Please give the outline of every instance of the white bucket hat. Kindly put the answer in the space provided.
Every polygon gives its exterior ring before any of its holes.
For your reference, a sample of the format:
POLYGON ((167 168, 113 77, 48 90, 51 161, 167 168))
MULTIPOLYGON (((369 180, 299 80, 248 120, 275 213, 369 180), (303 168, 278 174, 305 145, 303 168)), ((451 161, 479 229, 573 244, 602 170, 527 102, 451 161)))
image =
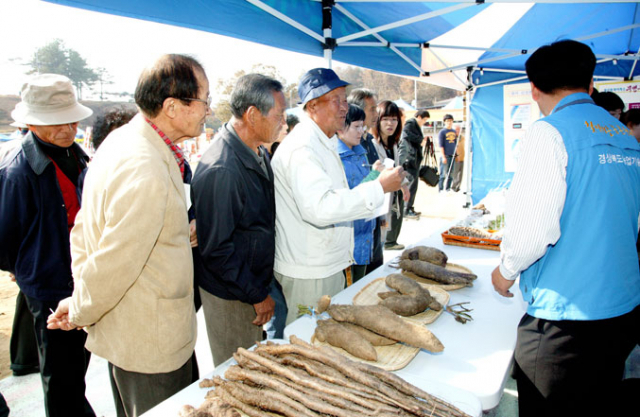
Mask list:
POLYGON ((58 125, 77 122, 94 114, 92 110, 78 103, 71 80, 64 76, 56 74, 42 74, 36 76, 23 85, 21 93, 21 102, 17 104, 11 115, 16 122, 31 125, 41 126, 58 125))

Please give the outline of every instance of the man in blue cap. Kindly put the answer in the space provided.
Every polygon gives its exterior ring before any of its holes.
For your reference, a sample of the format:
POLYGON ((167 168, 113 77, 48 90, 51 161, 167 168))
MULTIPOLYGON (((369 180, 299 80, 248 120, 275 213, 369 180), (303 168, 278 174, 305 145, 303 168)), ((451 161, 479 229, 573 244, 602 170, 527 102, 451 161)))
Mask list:
POLYGON ((300 81, 298 89, 304 111, 300 123, 280 146, 272 162, 275 180, 276 206, 276 245, 274 275, 282 285, 289 311, 287 318, 287 324, 296 318, 299 304, 316 306, 318 298, 323 295, 334 295, 344 288, 344 277, 343 270, 353 263, 353 220, 373 217, 376 210, 384 204, 384 193, 398 190, 405 175, 401 167, 384 170, 377 179, 349 189, 340 158, 336 150, 338 140, 336 132, 344 127, 348 104, 346 98, 346 84, 331 69, 317 68, 307 72, 300 81))

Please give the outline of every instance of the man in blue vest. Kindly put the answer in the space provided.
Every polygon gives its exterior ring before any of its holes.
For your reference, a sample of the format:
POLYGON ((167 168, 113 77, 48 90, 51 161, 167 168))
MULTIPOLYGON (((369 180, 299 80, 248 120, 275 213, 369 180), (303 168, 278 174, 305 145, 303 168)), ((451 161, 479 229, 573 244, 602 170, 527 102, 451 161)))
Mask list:
POLYGON ((589 46, 573 41, 562 41, 538 49, 526 63, 527 74, 531 83, 532 95, 545 117, 532 124, 523 143, 518 167, 506 203, 506 227, 501 250, 501 263, 492 273, 493 288, 502 296, 514 297, 508 290, 520 276, 520 289, 529 308, 518 326, 514 373, 517 381, 520 416, 618 415, 614 408, 621 403, 621 382, 626 358, 638 341, 640 329, 640 274, 635 247, 640 209, 640 148, 628 130, 605 110, 595 105, 589 96, 593 86, 593 76, 596 60, 589 46))

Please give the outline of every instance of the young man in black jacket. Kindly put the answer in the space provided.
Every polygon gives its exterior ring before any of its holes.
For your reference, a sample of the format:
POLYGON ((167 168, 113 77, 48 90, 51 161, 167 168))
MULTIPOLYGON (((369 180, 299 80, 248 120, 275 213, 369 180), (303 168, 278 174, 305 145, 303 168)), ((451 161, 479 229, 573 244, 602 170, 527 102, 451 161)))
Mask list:
POLYGON ((423 109, 416 112, 415 116, 407 121, 403 129, 399 145, 399 157, 400 163, 407 172, 413 177, 409 186, 410 196, 409 200, 406 205, 404 217, 409 218, 417 218, 421 213, 415 211, 414 206, 415 197, 418 189, 420 165, 423 159, 422 150, 422 144, 424 137, 422 132, 422 128, 426 123, 430 117, 429 111, 423 109))

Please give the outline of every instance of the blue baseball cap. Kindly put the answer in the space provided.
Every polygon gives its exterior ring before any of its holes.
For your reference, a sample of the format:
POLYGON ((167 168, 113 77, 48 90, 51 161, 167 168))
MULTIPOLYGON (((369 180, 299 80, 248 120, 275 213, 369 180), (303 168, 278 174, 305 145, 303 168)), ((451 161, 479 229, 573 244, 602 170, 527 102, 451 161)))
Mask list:
POLYGON ((298 93, 300 97, 302 106, 311 100, 322 96, 337 88, 349 85, 349 83, 339 79, 338 75, 333 70, 325 68, 316 68, 309 71, 303 75, 299 82, 298 89, 298 93))

